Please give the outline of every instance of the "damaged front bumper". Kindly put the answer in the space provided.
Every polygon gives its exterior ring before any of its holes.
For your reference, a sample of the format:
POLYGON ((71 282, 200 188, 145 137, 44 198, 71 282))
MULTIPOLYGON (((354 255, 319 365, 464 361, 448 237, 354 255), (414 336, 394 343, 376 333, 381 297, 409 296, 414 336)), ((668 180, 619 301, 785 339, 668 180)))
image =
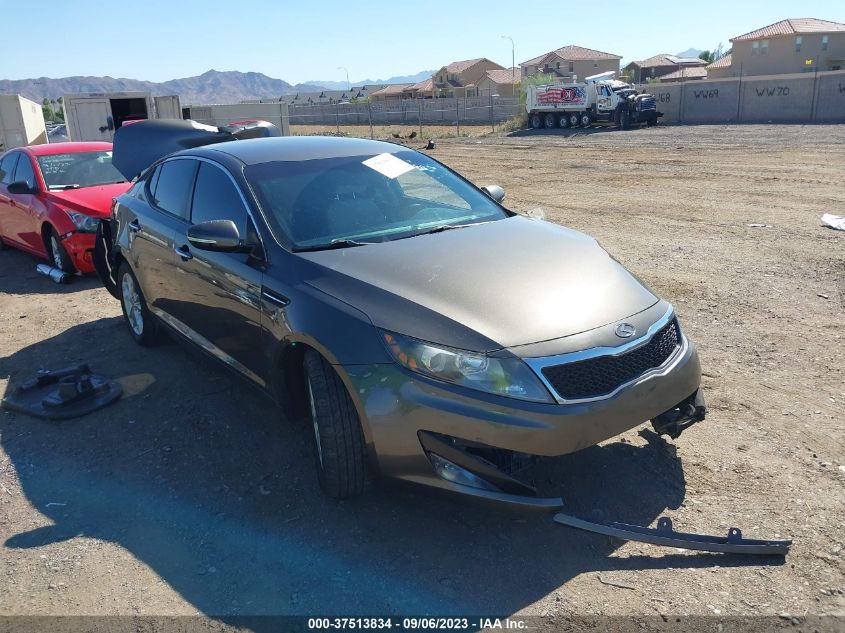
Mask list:
POLYGON ((95 234, 83 232, 71 232, 61 237, 61 242, 64 247, 74 266, 79 273, 85 274, 95 272, 93 257, 95 242, 95 234))
MULTIPOLYGON (((560 498, 538 498, 535 487, 518 476, 539 459, 534 455, 493 447, 477 442, 428 431, 418 431, 419 440, 433 469, 440 478, 462 493, 517 504, 543 507, 564 505, 560 498)), ((653 419, 652 424, 656 432, 676 439, 686 429, 706 417, 706 409, 700 388, 676 405, 653 419)))

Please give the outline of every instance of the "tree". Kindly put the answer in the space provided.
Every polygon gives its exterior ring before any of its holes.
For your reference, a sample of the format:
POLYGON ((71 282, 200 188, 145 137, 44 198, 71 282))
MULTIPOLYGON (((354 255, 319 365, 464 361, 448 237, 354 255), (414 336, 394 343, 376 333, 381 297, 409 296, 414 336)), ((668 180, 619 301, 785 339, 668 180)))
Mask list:
POLYGON ((730 52, 730 50, 724 52, 723 44, 719 43, 715 49, 711 50, 706 50, 699 54, 699 58, 705 61, 709 64, 714 62, 720 59, 730 52))
POLYGON ((54 121, 55 114, 52 107, 50 100, 45 97, 42 102, 42 110, 45 121, 54 121))

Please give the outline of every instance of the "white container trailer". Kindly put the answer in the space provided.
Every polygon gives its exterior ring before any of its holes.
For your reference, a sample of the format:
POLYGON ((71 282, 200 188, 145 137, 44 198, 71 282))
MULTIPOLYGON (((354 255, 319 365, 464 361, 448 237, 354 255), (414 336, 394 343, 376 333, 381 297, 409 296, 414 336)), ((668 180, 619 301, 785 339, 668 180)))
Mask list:
POLYGON ((157 118, 181 118, 181 109, 178 96, 152 97, 151 92, 91 93, 66 94, 63 98, 63 105, 69 138, 73 141, 112 141, 115 130, 129 122, 157 118))
POLYGON ((37 103, 19 95, 0 95, 0 153, 12 148, 21 146, 47 143, 47 138, 45 122, 41 105, 37 103))

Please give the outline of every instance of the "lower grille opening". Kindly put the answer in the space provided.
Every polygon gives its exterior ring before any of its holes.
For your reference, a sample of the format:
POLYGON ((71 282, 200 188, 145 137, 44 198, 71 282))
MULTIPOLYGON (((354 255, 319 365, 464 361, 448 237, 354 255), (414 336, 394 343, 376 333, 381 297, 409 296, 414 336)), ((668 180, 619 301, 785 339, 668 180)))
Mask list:
POLYGON ((620 386, 630 382, 648 371, 659 367, 669 359, 680 345, 681 337, 676 318, 653 335, 647 343, 619 356, 604 356, 543 368, 541 372, 562 398, 574 400, 600 397, 611 393, 620 386))

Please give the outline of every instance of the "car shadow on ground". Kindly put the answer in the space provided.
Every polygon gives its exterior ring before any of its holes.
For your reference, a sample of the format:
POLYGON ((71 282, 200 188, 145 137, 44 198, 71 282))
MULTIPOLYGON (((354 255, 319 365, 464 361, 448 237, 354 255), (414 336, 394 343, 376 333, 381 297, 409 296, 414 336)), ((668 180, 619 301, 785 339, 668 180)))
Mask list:
POLYGON ((72 275, 68 284, 57 284, 49 278, 36 272, 36 264, 42 264, 52 265, 47 260, 11 248, 6 246, 0 253, 0 292, 19 294, 29 294, 33 293, 68 294, 103 286, 95 274, 77 275, 72 275))
MULTIPOLYGON (((83 361, 125 385, 122 401, 75 421, 52 422, 0 411, 0 443, 13 464, 25 498, 44 516, 46 525, 32 529, 29 522, 2 544, 3 548, 35 548, 80 537, 110 541, 126 549, 199 611, 226 622, 243 615, 315 614, 511 614, 541 599, 580 574, 610 570, 782 564, 782 559, 749 559, 719 555, 616 556, 618 542, 553 524, 550 511, 520 511, 402 485, 379 485, 360 499, 338 502, 321 496, 316 481, 308 427, 287 423, 273 404, 214 363, 173 344, 152 348, 135 347, 119 317, 78 325, 0 360, 0 378, 10 377, 8 392, 52 358, 54 368, 83 361)), ((572 513, 646 525, 683 501, 686 490, 682 464, 671 445, 645 431, 647 443, 641 446, 619 441, 546 462, 535 473, 543 491, 562 493, 572 513)))
MULTIPOLYGON (((529 128, 517 130, 506 135, 513 138, 552 136, 566 138, 588 135, 606 133, 623 132, 623 130, 617 126, 606 124, 594 124, 587 127, 563 128, 556 128, 550 129, 546 128, 536 129, 529 128)), ((644 125, 642 129, 646 129, 644 125)), ((630 128, 633 130, 638 128, 630 128)))

